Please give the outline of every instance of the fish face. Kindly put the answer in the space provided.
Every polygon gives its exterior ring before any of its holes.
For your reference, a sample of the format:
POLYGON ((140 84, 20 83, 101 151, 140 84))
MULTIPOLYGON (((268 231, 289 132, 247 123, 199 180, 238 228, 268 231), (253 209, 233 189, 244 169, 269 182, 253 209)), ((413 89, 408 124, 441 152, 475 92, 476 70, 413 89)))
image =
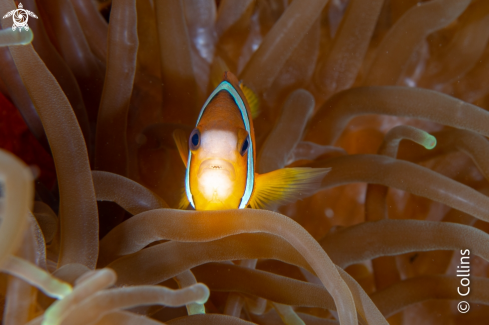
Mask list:
MULTIPOLYGON (((190 186, 196 210, 213 210, 238 208, 244 193, 246 183, 247 169, 247 151, 243 155, 237 150, 243 146, 243 133, 248 137, 246 130, 242 129, 233 130, 229 127, 225 129, 216 129, 214 124, 212 128, 201 126, 202 131, 197 128, 191 134, 200 134, 200 143, 196 147, 192 141, 192 136, 189 140, 192 156, 190 167, 190 186)), ((194 137, 194 141, 198 137, 194 137)))

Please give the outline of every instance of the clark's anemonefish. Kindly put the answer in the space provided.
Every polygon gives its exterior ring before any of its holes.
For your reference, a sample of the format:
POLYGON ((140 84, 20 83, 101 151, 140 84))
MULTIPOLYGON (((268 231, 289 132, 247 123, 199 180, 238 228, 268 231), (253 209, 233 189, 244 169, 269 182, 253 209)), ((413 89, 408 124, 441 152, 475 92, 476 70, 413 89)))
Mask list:
POLYGON ((255 169, 256 150, 251 108, 249 102, 256 106, 257 101, 252 92, 237 81, 236 77, 231 72, 225 72, 223 80, 207 99, 200 113, 195 127, 188 138, 182 130, 173 133, 180 154, 186 166, 185 189, 179 208, 186 209, 190 203, 196 210, 215 210, 245 208, 268 208, 306 197, 317 190, 323 177, 331 169, 327 168, 284 168, 264 174, 256 174, 255 169))

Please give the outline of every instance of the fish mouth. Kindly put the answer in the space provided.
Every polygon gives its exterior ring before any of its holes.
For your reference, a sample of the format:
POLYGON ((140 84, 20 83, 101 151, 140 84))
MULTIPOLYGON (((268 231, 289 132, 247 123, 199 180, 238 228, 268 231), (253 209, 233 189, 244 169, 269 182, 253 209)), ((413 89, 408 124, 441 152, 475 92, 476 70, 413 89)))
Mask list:
POLYGON ((198 173, 198 177, 201 177, 205 173, 211 172, 214 173, 221 173, 227 175, 231 181, 235 180, 236 176, 235 177, 235 172, 233 164, 225 160, 221 159, 206 159, 200 164, 198 173))
POLYGON ((212 203, 213 204, 224 205, 226 201, 232 194, 236 177, 234 167, 230 162, 220 159, 207 159, 201 163, 198 173, 198 186, 199 190, 203 195, 208 204, 212 203))

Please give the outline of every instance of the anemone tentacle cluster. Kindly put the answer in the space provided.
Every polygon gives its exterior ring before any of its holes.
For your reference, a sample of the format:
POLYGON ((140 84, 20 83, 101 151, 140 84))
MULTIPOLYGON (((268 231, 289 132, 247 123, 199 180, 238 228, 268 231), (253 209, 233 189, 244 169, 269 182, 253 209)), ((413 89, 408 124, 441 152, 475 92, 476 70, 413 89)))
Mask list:
MULTIPOLYGON (((281 324, 485 324, 489 313, 489 10, 488 0, 239 0, 59 0, 47 1, 23 0, 23 7, 39 17, 29 21, 29 32, 12 31, 10 17, 0 20, 0 322, 5 325, 46 324, 281 324), (259 113, 253 120, 258 174, 290 167, 331 168, 315 193, 304 193, 293 202, 273 208, 200 211, 178 209, 184 188, 185 171, 174 135, 189 135, 206 100, 225 70, 234 73, 259 100, 259 113)), ((0 16, 17 9, 13 0, 0 0, 0 16)))

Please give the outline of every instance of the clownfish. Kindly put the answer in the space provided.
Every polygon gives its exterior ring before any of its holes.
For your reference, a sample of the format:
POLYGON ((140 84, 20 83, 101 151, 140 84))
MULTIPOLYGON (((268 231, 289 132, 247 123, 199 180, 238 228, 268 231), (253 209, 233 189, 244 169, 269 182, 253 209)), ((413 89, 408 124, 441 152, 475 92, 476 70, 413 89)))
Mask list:
POLYGON ((189 204, 197 210, 212 210, 252 208, 270 208, 314 194, 329 168, 284 168, 264 174, 255 173, 256 150, 252 116, 252 112, 256 111, 257 99, 253 92, 237 80, 231 72, 225 72, 222 82, 212 92, 201 109, 196 125, 188 138, 182 130, 176 130, 173 134, 180 155, 186 167, 185 188, 179 205, 179 209, 186 209, 189 204))

